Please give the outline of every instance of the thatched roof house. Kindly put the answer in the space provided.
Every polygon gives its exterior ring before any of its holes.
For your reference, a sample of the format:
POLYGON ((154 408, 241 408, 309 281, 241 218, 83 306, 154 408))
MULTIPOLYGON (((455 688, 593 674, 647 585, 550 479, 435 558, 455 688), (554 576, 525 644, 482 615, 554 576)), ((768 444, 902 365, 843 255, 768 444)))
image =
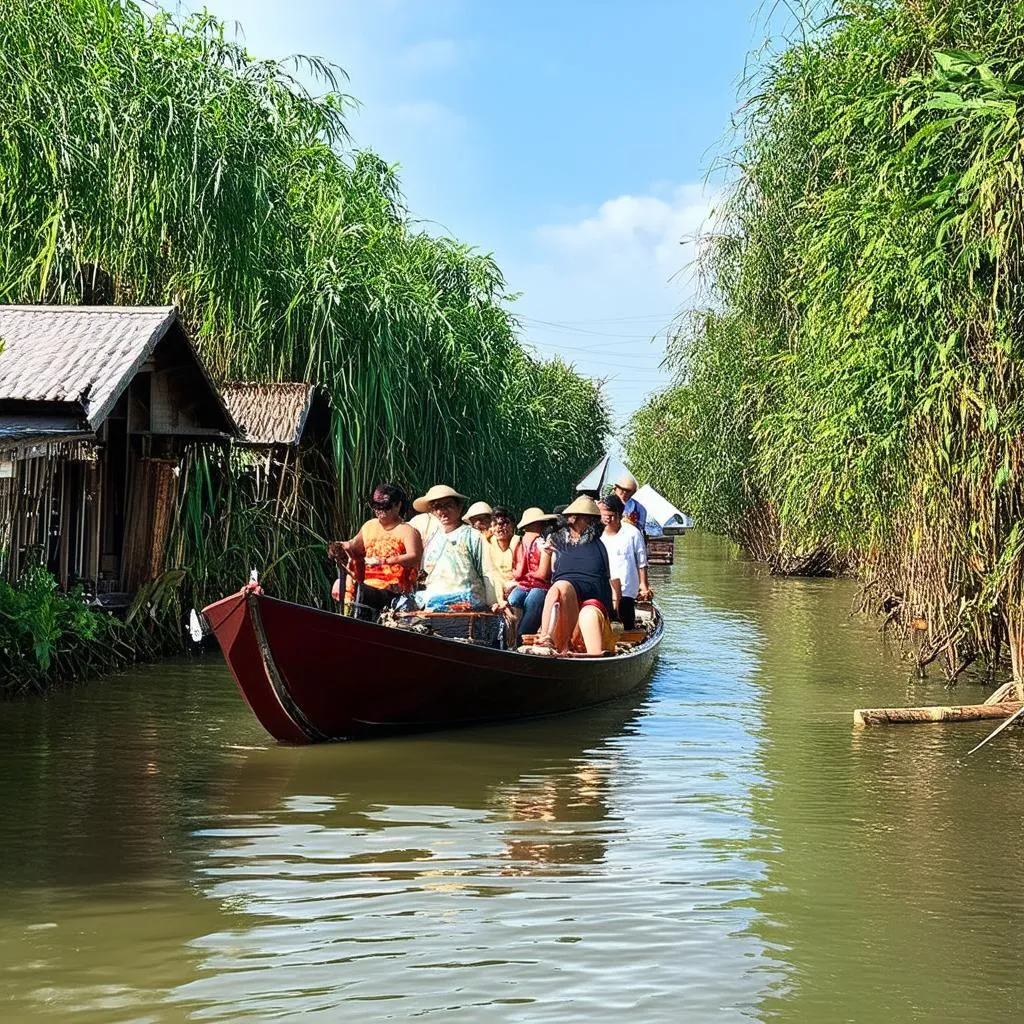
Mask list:
POLYGON ((308 440, 323 437, 329 424, 329 404, 322 390, 309 383, 273 383, 235 382, 224 385, 221 392, 225 404, 232 418, 239 428, 239 436, 235 444, 253 447, 288 446, 297 447, 308 440))
POLYGON ((175 307, 47 306, 0 306, 0 551, 0 573, 14 579, 29 564, 45 564, 64 586, 78 579, 92 584, 98 592, 129 592, 159 571, 177 490, 177 469, 186 445, 199 441, 228 442, 238 430, 189 340, 175 307))

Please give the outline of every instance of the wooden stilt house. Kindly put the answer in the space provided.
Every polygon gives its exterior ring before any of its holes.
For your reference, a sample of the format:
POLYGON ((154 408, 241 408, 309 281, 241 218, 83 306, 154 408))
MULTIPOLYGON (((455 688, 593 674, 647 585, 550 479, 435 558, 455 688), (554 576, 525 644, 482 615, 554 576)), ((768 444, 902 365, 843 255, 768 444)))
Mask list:
POLYGON ((65 587, 81 582, 102 601, 117 606, 143 582, 159 574, 176 497, 179 464, 187 446, 194 443, 228 444, 238 430, 197 356, 174 307, 0 306, 0 575, 15 581, 28 565, 44 564, 65 587))
POLYGON ((240 431, 234 445, 240 461, 245 463, 252 480, 254 500, 272 503, 275 518, 292 520, 299 513, 301 501, 317 501, 329 515, 333 505, 334 479, 330 449, 330 407, 325 393, 313 384, 298 382, 266 383, 235 382, 224 385, 221 391, 226 407, 240 431))

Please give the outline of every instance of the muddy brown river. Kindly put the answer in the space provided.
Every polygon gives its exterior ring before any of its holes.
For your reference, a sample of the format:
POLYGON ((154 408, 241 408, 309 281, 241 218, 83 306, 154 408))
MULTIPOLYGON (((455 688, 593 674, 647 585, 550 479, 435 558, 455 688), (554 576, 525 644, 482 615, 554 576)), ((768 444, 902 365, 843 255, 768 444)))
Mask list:
POLYGON ((269 742, 244 706, 218 656, 162 663, 43 699, 0 707, 0 1021, 117 1024, 192 1021, 587 1021, 1002 1022, 1021 1018, 1022 860, 1024 848, 1024 733, 1010 733, 964 761, 991 723, 852 731, 851 710, 857 706, 982 700, 987 690, 968 681, 951 696, 939 676, 919 682, 872 622, 850 615, 857 588, 845 580, 775 580, 715 539, 692 535, 676 543, 676 565, 652 580, 670 625, 651 682, 630 699, 589 712, 524 724, 357 744, 288 749, 269 742))

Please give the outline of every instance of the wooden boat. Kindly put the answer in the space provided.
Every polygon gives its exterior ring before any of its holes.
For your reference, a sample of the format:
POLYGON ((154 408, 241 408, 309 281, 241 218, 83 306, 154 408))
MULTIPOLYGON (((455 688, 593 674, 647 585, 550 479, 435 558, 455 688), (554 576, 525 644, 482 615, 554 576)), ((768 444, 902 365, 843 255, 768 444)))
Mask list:
POLYGON ((239 592, 206 607, 204 613, 244 699, 267 731, 281 742, 303 744, 445 728, 555 714, 600 704, 628 693, 645 680, 653 664, 664 627, 657 611, 652 633, 626 653, 602 656, 541 657, 382 625, 272 598, 251 584, 239 592))

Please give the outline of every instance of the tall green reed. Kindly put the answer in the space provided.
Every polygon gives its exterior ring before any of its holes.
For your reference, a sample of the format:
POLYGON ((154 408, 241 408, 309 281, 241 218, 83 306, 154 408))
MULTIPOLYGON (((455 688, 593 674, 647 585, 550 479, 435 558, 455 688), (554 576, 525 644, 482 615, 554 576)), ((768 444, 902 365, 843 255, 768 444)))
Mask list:
MULTIPOLYGON (((277 530, 281 569, 327 531, 355 528, 367 491, 380 478, 398 479, 413 491, 447 479, 472 495, 519 506, 563 500, 575 478, 600 456, 610 424, 601 388, 563 364, 538 361, 523 348, 502 274, 491 256, 417 229, 409 218, 394 169, 377 155, 351 147, 342 71, 320 60, 257 61, 208 13, 181 20, 119 0, 0 0, 0 223, 0 301, 75 302, 80 297, 82 266, 99 266, 112 277, 116 303, 177 303, 215 379, 311 380, 327 386, 335 413, 331 441, 337 485, 328 510, 301 503, 303 523, 268 523, 265 509, 237 504, 230 539, 205 542, 186 517, 202 522, 218 484, 198 484, 200 459, 192 462, 175 550, 199 575, 222 586, 245 564, 242 537, 248 534, 255 550, 277 530), (297 77, 299 70, 326 91, 314 95, 297 77)), ((307 596, 320 593, 320 579, 309 584, 307 596)), ((246 488, 222 466, 241 496, 246 488)))
POLYGON ((821 4, 793 42, 760 63, 745 90, 736 149, 726 158, 733 179, 704 253, 709 308, 680 325, 672 357, 678 383, 639 413, 628 450, 633 461, 670 474, 676 497, 709 523, 763 552, 826 550, 838 564, 859 566, 881 605, 927 625, 918 659, 944 658, 953 674, 979 654, 993 662, 1008 645, 1016 676, 1024 679, 1021 561, 1021 268, 1024 216, 1021 98, 1024 94, 1024 3, 990 0, 839 0, 821 4))

